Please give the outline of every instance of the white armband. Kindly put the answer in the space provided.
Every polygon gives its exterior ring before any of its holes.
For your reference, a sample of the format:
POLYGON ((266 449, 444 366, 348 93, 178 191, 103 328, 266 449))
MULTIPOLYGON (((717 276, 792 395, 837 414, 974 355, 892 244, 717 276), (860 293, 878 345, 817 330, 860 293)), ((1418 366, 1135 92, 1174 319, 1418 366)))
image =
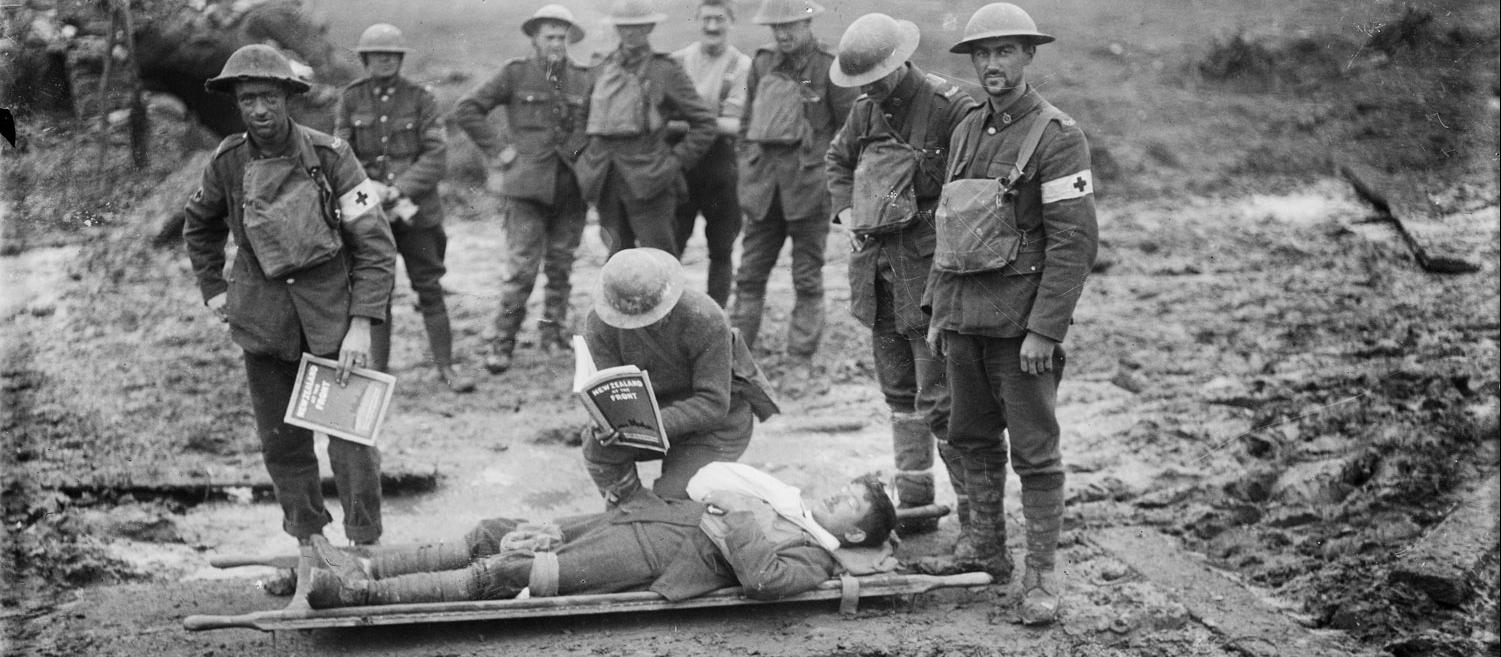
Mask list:
POLYGON ((380 206, 380 196, 379 191, 375 184, 367 178, 339 198, 339 209, 343 221, 351 221, 380 206))
POLYGON ((1041 187, 1042 203, 1047 204, 1070 199, 1080 198, 1094 191, 1091 172, 1089 168, 1085 170, 1049 181, 1044 182, 1041 187))

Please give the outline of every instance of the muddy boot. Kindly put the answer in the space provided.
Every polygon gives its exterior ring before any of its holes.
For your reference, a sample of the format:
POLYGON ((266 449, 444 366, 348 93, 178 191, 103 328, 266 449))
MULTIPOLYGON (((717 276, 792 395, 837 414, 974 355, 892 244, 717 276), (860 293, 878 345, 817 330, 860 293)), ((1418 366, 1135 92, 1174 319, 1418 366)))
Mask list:
POLYGON ((467 546, 453 543, 434 543, 419 545, 386 547, 372 550, 369 556, 369 566, 368 571, 373 578, 381 579, 415 573, 458 569, 466 567, 471 563, 471 555, 467 546))
POLYGON ((561 322, 546 319, 539 321, 539 346, 545 353, 565 353, 571 350, 571 343, 565 335, 561 322))
POLYGON ((748 348, 754 348, 758 335, 764 309, 764 297, 751 298, 737 294, 729 312, 730 322, 734 328, 738 329, 748 348))
POLYGON ((965 459, 965 484, 969 499, 970 515, 970 538, 974 551, 974 562, 980 569, 992 575, 994 585, 1009 585, 1014 567, 1006 545, 1006 533, 1004 509, 1005 466, 998 463, 975 463, 973 459, 965 459))
POLYGON ((1026 521, 1027 550, 1020 616, 1023 623, 1029 625, 1049 624, 1057 619, 1060 592, 1055 575, 1055 557, 1061 529, 1064 504, 1064 493, 1061 475, 1040 477, 1041 482, 1028 478, 1024 480, 1022 494, 1023 513, 1026 521), (1040 484, 1047 487, 1033 489, 1028 486, 1040 484))
POLYGON ((976 570, 980 568, 971 536, 971 515, 969 498, 964 485, 964 469, 957 451, 940 438, 935 440, 937 452, 947 471, 956 500, 954 512, 960 526, 960 531, 955 543, 952 554, 956 566, 963 570, 976 570))
POLYGON ((432 356, 440 379, 452 390, 457 393, 468 393, 475 391, 476 385, 473 379, 458 374, 452 367, 452 336, 450 322, 446 312, 436 312, 424 315, 424 322, 432 356))
POLYGON ((384 321, 371 326, 370 333, 370 368, 382 372, 388 372, 392 336, 391 315, 388 307, 384 321))
POLYGON ((506 339, 497 339, 492 345, 490 352, 485 359, 485 369, 492 374, 498 375, 508 371, 512 365, 512 355, 515 345, 514 338, 506 339))
MULTIPOLYGON (((927 423, 921 414, 914 412, 894 412, 891 417, 893 446, 896 470, 894 487, 899 508, 911 508, 929 505, 934 502, 934 481, 932 472, 933 440, 927 423)), ((940 519, 935 517, 899 520, 895 529, 900 537, 905 538, 936 530, 940 519)))

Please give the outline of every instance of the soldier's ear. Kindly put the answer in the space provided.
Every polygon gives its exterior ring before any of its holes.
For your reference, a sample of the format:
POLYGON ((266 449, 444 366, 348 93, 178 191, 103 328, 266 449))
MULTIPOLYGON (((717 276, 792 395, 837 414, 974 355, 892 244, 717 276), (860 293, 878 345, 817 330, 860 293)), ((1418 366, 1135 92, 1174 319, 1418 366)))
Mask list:
POLYGON ((843 534, 844 542, 849 545, 858 545, 866 540, 866 532, 860 529, 852 529, 843 534))

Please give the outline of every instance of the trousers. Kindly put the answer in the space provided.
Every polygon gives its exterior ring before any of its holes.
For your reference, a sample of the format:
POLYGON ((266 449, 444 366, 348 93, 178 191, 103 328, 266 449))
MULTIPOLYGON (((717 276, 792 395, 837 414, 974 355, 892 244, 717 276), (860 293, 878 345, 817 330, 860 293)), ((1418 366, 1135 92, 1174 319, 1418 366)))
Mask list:
POLYGON ((708 151, 693 170, 685 172, 687 195, 678 202, 676 209, 676 241, 679 253, 683 251, 694 230, 697 217, 701 214, 704 218, 704 233, 708 251, 707 294, 722 307, 728 306, 733 274, 733 247, 743 225, 738 195, 738 178, 733 137, 722 135, 715 140, 708 151))
POLYGON ((544 294, 544 319, 561 326, 567 319, 571 290, 571 270, 584 228, 586 207, 572 173, 560 164, 552 205, 529 199, 511 198, 505 220, 506 248, 500 307, 495 322, 498 340, 513 344, 525 319, 527 301, 532 293, 540 269, 547 277, 544 294))
POLYGON ((731 323, 752 347, 756 342, 764 310, 767 282, 785 243, 790 239, 792 244, 792 273, 795 298, 787 336, 787 353, 796 356, 811 357, 818 349, 824 325, 824 289, 822 268, 830 223, 814 219, 787 221, 780 200, 773 200, 765 217, 749 219, 744 228, 741 260, 735 283, 735 299, 730 312, 731 323))

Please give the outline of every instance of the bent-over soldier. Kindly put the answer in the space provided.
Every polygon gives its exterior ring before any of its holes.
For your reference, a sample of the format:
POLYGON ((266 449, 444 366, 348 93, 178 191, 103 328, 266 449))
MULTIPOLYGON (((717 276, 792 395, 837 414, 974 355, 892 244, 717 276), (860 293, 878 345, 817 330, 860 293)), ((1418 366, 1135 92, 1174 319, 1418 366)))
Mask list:
MULTIPOLYGON (((440 380, 458 393, 472 392, 476 385, 471 378, 459 375, 453 368, 452 332, 441 283, 447 242, 438 183, 446 173, 447 136, 432 92, 400 75, 404 58, 411 51, 398 27, 376 23, 365 30, 355 48, 368 75, 347 85, 342 92, 335 116, 335 134, 350 143, 377 191, 403 261, 422 316, 432 358, 440 380)), ((387 318, 372 329, 372 366, 379 371, 388 371, 392 330, 388 306, 387 318)))
POLYGON ((589 71, 568 59, 567 46, 585 37, 567 8, 551 3, 540 8, 520 28, 533 41, 533 55, 508 61, 497 75, 459 100, 454 113, 457 124, 465 131, 500 179, 500 192, 508 199, 505 218, 506 248, 500 306, 494 322, 495 335, 486 359, 486 368, 494 375, 508 370, 540 267, 547 277, 538 343, 545 350, 567 349, 565 332, 571 293, 570 273, 584 227, 586 206, 575 173, 575 162, 583 147, 590 79, 589 71), (511 143, 507 146, 487 119, 490 111, 504 104, 511 143))
POLYGON ((951 53, 968 54, 988 99, 953 132, 947 177, 936 216, 937 246, 924 304, 931 309, 930 344, 944 354, 952 398, 948 441, 961 455, 971 512, 971 535, 979 563, 1000 582, 1008 581, 1013 567, 1005 545, 1004 485, 1007 460, 1021 480, 1021 500, 1027 540, 1021 616, 1027 624, 1046 624, 1056 620, 1059 590, 1055 574, 1055 558, 1064 507, 1064 476, 1055 399, 1065 364, 1064 338, 1097 250, 1098 236, 1089 151, 1083 131, 1026 83, 1024 73, 1039 45, 1052 42, 1021 7, 995 2, 976 11, 951 53))
MULTIPOLYGON (((862 94, 827 152, 827 174, 834 218, 852 232, 852 252, 849 263, 852 315, 870 329, 876 375, 891 414, 896 495, 902 508, 934 503, 933 461, 935 440, 957 497, 956 512, 963 530, 955 549, 960 567, 973 559, 967 535, 968 501, 963 488, 962 466, 947 442, 949 400, 943 363, 926 346, 928 318, 920 303, 931 267, 935 238, 933 219, 945 172, 950 134, 975 103, 967 91, 906 61, 918 46, 920 34, 916 24, 877 13, 859 17, 845 31, 829 78, 836 85, 861 88, 862 94)), ((900 522, 897 532, 904 535, 935 529, 937 518, 900 522)))

